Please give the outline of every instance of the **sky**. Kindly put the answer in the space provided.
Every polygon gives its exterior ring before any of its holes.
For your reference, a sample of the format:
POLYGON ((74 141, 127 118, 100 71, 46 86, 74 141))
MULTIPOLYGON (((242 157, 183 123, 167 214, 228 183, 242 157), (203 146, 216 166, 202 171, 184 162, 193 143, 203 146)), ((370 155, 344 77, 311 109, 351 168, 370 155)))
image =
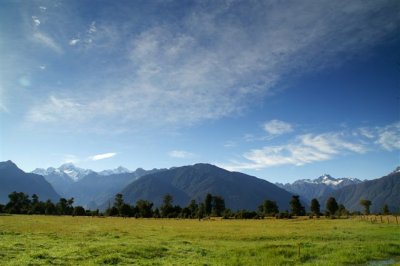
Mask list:
POLYGON ((197 163, 211 163, 232 171, 238 171, 274 182, 290 182, 304 178, 315 178, 326 173, 336 177, 349 177, 368 179, 381 177, 400 165, 400 1, 362 1, 121 1, 16 1, 4 0, 0 5, 0 161, 11 160, 26 171, 69 163, 99 171, 123 166, 133 170, 137 168, 166 168, 197 163))

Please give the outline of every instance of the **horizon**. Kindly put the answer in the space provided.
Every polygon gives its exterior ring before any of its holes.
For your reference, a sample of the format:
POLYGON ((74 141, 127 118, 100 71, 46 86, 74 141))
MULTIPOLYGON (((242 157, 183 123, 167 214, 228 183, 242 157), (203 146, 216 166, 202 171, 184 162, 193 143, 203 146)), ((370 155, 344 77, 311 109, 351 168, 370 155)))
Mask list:
MULTIPOLYGON (((84 170, 92 171, 96 173, 100 173, 104 171, 112 170, 116 170, 122 168, 129 171, 129 173, 132 173, 139 169, 142 169, 147 171, 156 169, 161 170, 171 170, 175 168, 183 167, 192 166, 200 164, 205 164, 221 168, 224 170, 231 172, 235 172, 244 173, 239 171, 232 171, 213 164, 208 163, 198 162, 194 164, 177 166, 173 166, 166 168, 157 168, 147 169, 140 167, 135 168, 131 168, 120 165, 117 167, 98 170, 95 170, 87 168, 83 168, 71 162, 63 163, 62 165, 43 168, 38 167, 30 171, 27 171, 19 167, 16 163, 10 160, 0 162, 0 163, 5 162, 10 162, 16 165, 20 169, 27 173, 32 173, 36 170, 48 170, 49 168, 58 169, 65 166, 70 166, 84 170)), ((257 177, 259 176, 254 176, 254 177, 268 181, 274 184, 277 183, 285 184, 289 183, 291 184, 296 181, 305 180, 314 180, 318 179, 322 177, 329 176, 335 179, 340 179, 344 178, 351 179, 357 179, 363 182, 365 181, 377 179, 388 175, 397 171, 400 167, 399 165, 396 168, 375 178, 367 179, 361 179, 348 176, 332 176, 331 174, 327 173, 320 174, 314 177, 304 178, 299 178, 290 182, 274 182, 265 178, 257 177)))
POLYGON ((325 172, 336 178, 350 177, 365 180, 382 177, 400 165, 400 1, 338 1, 266 3, 258 2, 186 1, 103 2, 61 1, 2 2, 0 12, 1 33, 0 92, 0 161, 11 160, 26 173, 38 168, 58 167, 65 162, 98 172, 123 166, 129 169, 172 168, 204 162, 232 171, 240 172, 276 183, 291 183, 299 179, 315 179, 325 172))

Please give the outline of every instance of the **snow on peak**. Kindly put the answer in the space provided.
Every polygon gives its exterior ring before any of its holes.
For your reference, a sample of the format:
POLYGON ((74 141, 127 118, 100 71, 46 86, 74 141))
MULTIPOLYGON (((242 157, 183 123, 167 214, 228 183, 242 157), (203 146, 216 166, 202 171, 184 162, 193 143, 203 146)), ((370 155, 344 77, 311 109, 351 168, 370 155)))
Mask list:
POLYGON ((398 166, 392 173, 394 174, 395 173, 400 173, 400 166, 398 166))
POLYGON ((93 173, 93 171, 89 169, 84 169, 77 167, 71 163, 67 163, 62 165, 58 168, 50 167, 46 169, 38 168, 33 171, 33 173, 38 174, 45 176, 52 175, 61 176, 65 176, 65 175, 72 179, 73 181, 77 181, 81 179, 91 173, 93 173))
POLYGON ((129 173, 133 172, 128 169, 124 167, 120 166, 118 168, 114 169, 104 170, 98 173, 101 175, 106 175, 117 174, 129 173))

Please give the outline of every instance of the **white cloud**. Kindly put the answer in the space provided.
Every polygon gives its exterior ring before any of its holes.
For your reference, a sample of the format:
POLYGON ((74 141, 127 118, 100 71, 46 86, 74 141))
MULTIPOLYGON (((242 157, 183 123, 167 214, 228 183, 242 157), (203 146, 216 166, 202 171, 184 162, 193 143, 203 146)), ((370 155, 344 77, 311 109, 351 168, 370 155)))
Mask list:
POLYGON ((94 155, 89 157, 90 160, 94 161, 106 159, 111 158, 117 155, 118 154, 113 152, 111 153, 107 153, 94 155))
POLYGON ((41 23, 38 17, 34 16, 32 16, 32 20, 33 20, 35 26, 38 27, 41 23))
MULTIPOLYGON (((276 3, 259 2, 246 5, 246 13, 235 1, 228 6, 217 1, 211 5, 200 5, 189 11, 177 24, 158 20, 148 26, 139 27, 135 24, 121 24, 111 21, 90 23, 82 35, 81 43, 92 48, 85 52, 98 52, 91 55, 95 63, 101 62, 97 56, 103 52, 108 53, 107 61, 114 56, 117 61, 98 65, 98 69, 104 65, 109 65, 104 78, 93 87, 90 81, 99 80, 98 73, 89 76, 79 85, 81 91, 74 90, 73 95, 58 96, 59 101, 67 101, 74 97, 76 105, 71 106, 67 113, 79 113, 81 127, 89 130, 94 126, 117 130, 123 128, 134 129, 137 123, 162 127, 167 125, 178 126, 190 125, 207 120, 218 119, 243 113, 257 100, 263 100, 283 78, 293 73, 300 74, 338 65, 380 42, 395 30, 400 20, 400 14, 388 11, 386 16, 374 16, 376 10, 390 9, 391 2, 379 1, 323 1, 316 5, 313 1, 276 3), (127 50, 127 54, 120 53, 127 50)), ((41 123, 55 122, 66 127, 64 110, 59 110, 49 96, 30 109, 38 117, 52 117, 52 119, 38 119, 41 123)), ((50 37, 38 32, 35 37, 41 42, 56 51, 61 52, 61 47, 50 37)))
POLYGON ((79 39, 71 39, 69 43, 69 45, 74 46, 77 44, 79 44, 77 43, 81 40, 79 39))
POLYGON ((190 158, 195 156, 194 154, 183 150, 172 150, 174 151, 170 151, 168 154, 170 157, 182 159, 190 158))
POLYGON ((293 131, 292 125, 286 122, 278 120, 272 120, 266 123, 265 123, 263 127, 266 132, 272 135, 279 135, 291 132, 293 131))
POLYGON ((47 7, 43 6, 40 6, 39 9, 44 12, 45 11, 47 10, 47 7))
POLYGON ((299 166, 316 162, 328 160, 338 156, 350 153, 357 153, 361 154, 367 152, 367 148, 363 144, 348 140, 345 137, 342 133, 331 133, 317 134, 310 134, 300 135, 290 142, 288 144, 275 146, 267 146, 260 149, 253 149, 243 154, 243 162, 232 161, 230 164, 226 164, 220 165, 229 170, 252 169, 260 169, 268 167, 284 165, 294 165, 299 166))
POLYGON ((34 40, 50 48, 54 51, 58 53, 62 53, 63 52, 62 48, 58 45, 54 39, 47 35, 38 31, 36 31, 33 35, 34 40))
POLYGON ((377 129, 378 133, 378 138, 375 142, 380 145, 383 149, 388 150, 386 151, 400 150, 400 122, 397 122, 382 128, 377 129))

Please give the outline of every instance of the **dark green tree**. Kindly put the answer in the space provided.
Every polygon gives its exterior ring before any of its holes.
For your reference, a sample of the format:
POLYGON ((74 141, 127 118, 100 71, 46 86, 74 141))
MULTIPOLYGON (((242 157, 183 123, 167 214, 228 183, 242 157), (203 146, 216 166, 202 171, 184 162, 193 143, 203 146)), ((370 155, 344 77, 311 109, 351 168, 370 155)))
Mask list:
POLYGON ((189 202, 188 208, 190 212, 190 218, 196 218, 197 216, 199 206, 198 205, 196 202, 196 200, 191 200, 190 204, 189 202))
POLYGON ((329 215, 333 217, 338 209, 339 208, 335 198, 333 197, 331 197, 327 200, 326 205, 326 210, 328 211, 329 215))
POLYGON ((204 203, 200 203, 198 210, 197 217, 199 220, 203 218, 204 218, 205 214, 205 205, 204 203))
POLYGON ((290 202, 291 210, 291 214, 297 216, 301 216, 305 215, 305 209, 302 205, 301 203, 298 195, 293 195, 291 200, 290 202))
POLYGON ((385 215, 389 215, 390 213, 390 212, 389 208, 387 204, 384 204, 382 208, 382 213, 385 215))
POLYGON ((57 213, 60 215, 72 215, 73 209, 73 205, 72 207, 74 200, 73 198, 68 199, 68 200, 64 198, 60 198, 59 202, 56 205, 57 213))
POLYGON ((85 209, 81 206, 78 206, 74 207, 73 211, 73 215, 76 216, 85 216, 86 214, 86 213, 85 209))
POLYGON ((365 199, 361 199, 360 202, 360 203, 364 208, 364 213, 367 215, 371 214, 370 213, 370 207, 372 203, 370 200, 365 199))
POLYGON ((170 212, 171 214, 173 211, 173 204, 172 206, 173 199, 172 195, 168 194, 166 194, 163 198, 163 203, 160 207, 161 215, 161 217, 166 218, 170 216, 170 212))
POLYGON ((136 203, 136 214, 138 217, 149 218, 153 217, 153 213, 152 206, 153 208, 153 203, 145 200, 138 200, 136 203))
POLYGON ((314 197, 311 201, 311 203, 310 207, 311 211, 314 215, 319 216, 320 214, 320 205, 317 199, 315 198, 314 197))
POLYGON ((156 218, 160 218, 161 216, 160 217, 160 212, 158 208, 156 208, 153 213, 153 217, 156 218))
POLYGON ((125 203, 123 197, 124 196, 120 193, 119 193, 115 195, 114 204, 114 206, 118 211, 119 216, 122 216, 122 209, 125 203))
POLYGON ((204 205, 205 209, 204 212, 205 210, 205 215, 209 216, 210 214, 211 216, 212 208, 212 204, 213 198, 211 194, 209 193, 208 193, 205 198, 204 205))
POLYGON ((45 207, 45 214, 48 215, 53 215, 57 214, 57 209, 53 202, 51 200, 47 200, 44 205, 45 207))
POLYGON ((10 201, 6 204, 5 208, 8 213, 19 214, 25 214, 29 212, 31 205, 31 203, 28 195, 22 192, 17 192, 15 191, 8 195, 10 201))
POLYGON ((274 201, 269 200, 265 200, 263 204, 259 207, 259 209, 261 216, 273 216, 278 213, 279 213, 279 208, 276 202, 274 201))
POLYGON ((133 216, 133 211, 132 207, 128 204, 124 203, 121 207, 121 209, 119 211, 119 215, 123 217, 129 217, 133 216))
POLYGON ((213 196, 212 201, 212 214, 218 217, 221 217, 225 209, 225 203, 224 199, 220 196, 213 196))
POLYGON ((111 216, 119 216, 119 211, 115 206, 111 206, 113 207, 107 209, 106 211, 106 215, 111 216))

